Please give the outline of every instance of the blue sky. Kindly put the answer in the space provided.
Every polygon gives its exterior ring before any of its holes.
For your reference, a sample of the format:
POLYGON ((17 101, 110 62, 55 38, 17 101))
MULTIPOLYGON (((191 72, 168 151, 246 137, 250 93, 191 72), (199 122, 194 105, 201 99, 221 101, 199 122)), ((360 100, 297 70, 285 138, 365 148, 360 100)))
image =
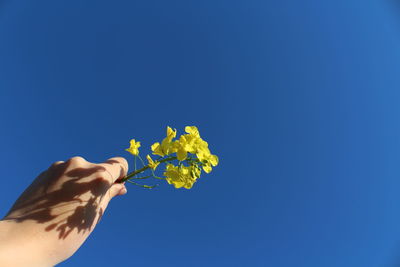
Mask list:
POLYGON ((61 266, 182 266, 300 266, 313 267, 398 266, 400 262, 400 107, 400 6, 394 1, 252 1, 34 1, 0 1, 0 167, 2 174, 0 211, 3 216, 25 187, 53 162, 78 155, 97 163, 113 156, 124 156, 133 161, 124 150, 132 137, 142 141, 143 152, 164 136, 167 124, 182 133, 185 125, 197 125, 214 153, 220 157, 220 164, 211 174, 202 176, 193 190, 176 190, 166 183, 151 191, 129 185, 128 194, 112 201, 98 227, 78 252, 61 266))

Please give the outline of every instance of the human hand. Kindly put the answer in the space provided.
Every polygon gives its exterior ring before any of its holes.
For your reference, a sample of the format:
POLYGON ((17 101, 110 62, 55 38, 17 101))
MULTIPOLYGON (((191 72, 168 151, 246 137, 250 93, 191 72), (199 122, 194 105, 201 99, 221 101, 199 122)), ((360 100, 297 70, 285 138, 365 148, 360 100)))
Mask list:
POLYGON ((0 266, 52 266, 72 256, 87 238, 101 218, 110 200, 115 196, 125 194, 127 191, 123 183, 117 183, 118 179, 125 177, 128 169, 128 165, 125 159, 120 157, 112 158, 101 164, 91 163, 80 157, 74 157, 65 162, 56 162, 47 170, 40 174, 18 199, 5 217, 0 223, 0 266))

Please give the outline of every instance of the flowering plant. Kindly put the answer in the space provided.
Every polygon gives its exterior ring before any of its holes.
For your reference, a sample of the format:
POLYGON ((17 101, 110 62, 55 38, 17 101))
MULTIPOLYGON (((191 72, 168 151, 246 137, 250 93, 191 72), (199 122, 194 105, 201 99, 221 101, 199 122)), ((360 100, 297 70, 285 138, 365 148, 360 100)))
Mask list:
POLYGON ((140 142, 133 139, 130 142, 130 147, 125 150, 135 156, 135 170, 122 179, 121 182, 126 181, 145 188, 153 188, 158 185, 142 185, 136 181, 153 177, 154 178, 164 180, 178 188, 182 188, 190 189, 200 176, 203 169, 206 173, 211 172, 212 168, 218 165, 219 160, 217 156, 212 154, 208 147, 208 143, 201 138, 197 127, 193 126, 185 126, 185 133, 175 140, 177 132, 168 126, 166 136, 161 143, 157 142, 151 146, 152 154, 158 156, 155 160, 149 155, 145 156, 149 164, 145 164, 144 160, 139 155, 140 142), (165 169, 163 173, 163 177, 159 177, 155 175, 155 171, 160 164, 165 164, 165 169), (151 175, 138 177, 138 175, 148 170, 151 170, 151 175), (137 157, 144 166, 137 170, 136 162, 137 157))

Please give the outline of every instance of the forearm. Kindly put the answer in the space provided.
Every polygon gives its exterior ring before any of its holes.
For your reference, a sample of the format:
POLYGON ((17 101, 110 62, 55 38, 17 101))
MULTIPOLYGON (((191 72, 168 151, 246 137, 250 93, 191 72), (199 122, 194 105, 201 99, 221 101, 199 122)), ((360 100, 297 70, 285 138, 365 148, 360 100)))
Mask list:
POLYGON ((34 267, 39 266, 52 266, 59 262, 51 255, 49 255, 51 250, 46 250, 46 244, 39 242, 40 238, 40 233, 36 232, 33 223, 31 222, 18 223, 10 220, 0 220, 0 266, 11 266, 15 267, 24 266, 30 266, 34 267))

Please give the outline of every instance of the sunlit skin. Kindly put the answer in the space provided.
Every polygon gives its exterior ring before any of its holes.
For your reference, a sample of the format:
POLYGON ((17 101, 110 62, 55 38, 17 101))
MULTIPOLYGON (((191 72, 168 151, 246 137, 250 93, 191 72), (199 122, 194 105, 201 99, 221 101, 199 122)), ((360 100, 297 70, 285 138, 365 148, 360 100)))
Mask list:
POLYGON ((103 215, 110 200, 117 195, 124 195, 127 191, 125 185, 116 181, 126 176, 128 165, 126 160, 120 157, 112 158, 100 164, 91 163, 80 157, 74 157, 65 162, 57 162, 37 177, 18 199, 8 213, 0 222, 0 266, 11 266, 15 267, 24 266, 53 266, 65 260, 74 254, 92 232, 103 215))

